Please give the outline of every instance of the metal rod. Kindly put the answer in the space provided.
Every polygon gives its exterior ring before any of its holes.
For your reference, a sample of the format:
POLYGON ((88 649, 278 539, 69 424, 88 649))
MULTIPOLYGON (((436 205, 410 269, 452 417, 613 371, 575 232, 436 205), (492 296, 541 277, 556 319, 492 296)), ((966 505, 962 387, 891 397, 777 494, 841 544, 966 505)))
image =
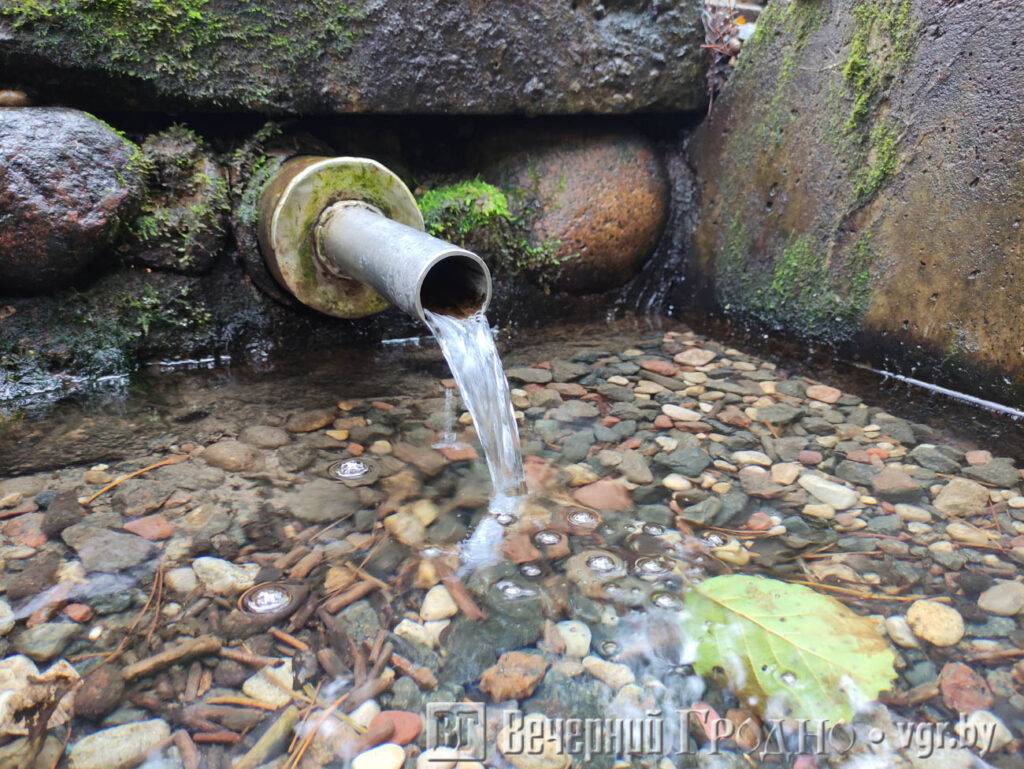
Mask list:
POLYGON ((424 310, 457 317, 468 317, 487 308, 491 295, 490 271, 481 258, 477 255, 382 215, 374 206, 358 201, 344 201, 328 207, 321 215, 315 238, 318 261, 328 272, 363 282, 373 288, 388 301, 421 320, 425 320, 424 310))

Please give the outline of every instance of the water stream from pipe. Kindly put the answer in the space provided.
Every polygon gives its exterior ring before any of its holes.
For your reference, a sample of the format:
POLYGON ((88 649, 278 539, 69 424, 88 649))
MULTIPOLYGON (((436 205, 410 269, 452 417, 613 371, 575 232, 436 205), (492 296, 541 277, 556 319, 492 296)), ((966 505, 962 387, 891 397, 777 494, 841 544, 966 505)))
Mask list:
POLYGON ((460 395, 472 418, 486 458, 497 502, 523 494, 525 485, 519 435, 507 380, 485 315, 481 311, 467 318, 437 314, 427 310, 425 314, 427 324, 436 338, 458 386, 460 395))

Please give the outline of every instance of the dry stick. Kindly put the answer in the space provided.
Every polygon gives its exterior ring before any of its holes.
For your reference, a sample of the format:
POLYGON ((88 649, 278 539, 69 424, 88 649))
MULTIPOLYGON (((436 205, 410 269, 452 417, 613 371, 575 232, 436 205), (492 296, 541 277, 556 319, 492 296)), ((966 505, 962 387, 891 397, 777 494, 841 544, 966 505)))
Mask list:
POLYGON ((325 560, 325 553, 324 548, 317 546, 305 555, 297 562, 291 568, 288 574, 291 579, 298 580, 302 580, 306 578, 310 572, 325 560))
POLYGON ((155 579, 156 587, 156 599, 154 607, 154 615, 145 637, 146 644, 149 646, 152 636, 155 631, 160 615, 160 608, 163 596, 164 574, 163 562, 158 563, 155 579))
POLYGON ((188 459, 190 455, 176 455, 134 472, 120 477, 95 493, 84 501, 83 505, 87 506, 104 493, 114 488, 125 481, 143 474, 151 470, 164 466, 172 464, 188 459))
POLYGON ((921 600, 949 603, 951 599, 947 596, 924 596, 912 595, 908 596, 896 595, 881 595, 861 592, 852 589, 835 586, 824 583, 818 583, 799 580, 785 580, 790 583, 802 585, 813 588, 821 588, 843 593, 852 598, 878 600, 886 600, 902 602, 921 600))
POLYGON ((375 582, 365 581, 354 586, 325 602, 323 606, 329 613, 334 613, 365 597, 380 587, 375 582))
POLYGON ((277 711, 278 707, 256 700, 250 698, 224 695, 224 696, 208 698, 204 703, 208 705, 227 705, 243 707, 269 711, 277 711))
POLYGON ((182 729, 178 729, 172 736, 174 743, 178 748, 185 769, 199 769, 200 761, 199 754, 195 744, 188 732, 182 729))
POLYGON ((309 646, 299 639, 277 628, 270 627, 267 632, 279 641, 287 645, 300 652, 305 652, 309 651, 309 646))
POLYGON ((277 667, 285 663, 281 659, 258 655, 231 647, 221 647, 218 653, 221 657, 252 667, 261 668, 266 666, 277 667))
POLYGON ((437 679, 429 668, 423 667, 418 665, 396 653, 392 653, 390 661, 394 668, 400 673, 413 679, 422 690, 429 691, 437 687, 437 679))
POLYGON ((320 600, 319 595, 311 594, 306 600, 302 607, 297 610, 290 620, 287 629, 289 633, 293 633, 306 625, 309 619, 316 610, 320 600))
POLYGON ((299 544, 294 546, 289 552, 278 557, 273 563, 273 567, 280 570, 286 570, 306 556, 310 552, 310 548, 304 545, 299 544))
POLYGON ((214 732, 203 732, 196 734, 193 738, 194 742, 202 744, 235 744, 240 741, 242 735, 225 729, 214 732))
POLYGON ((144 659, 125 667, 122 671, 122 678, 127 681, 139 677, 151 674, 182 660, 219 653, 223 648, 220 640, 211 636, 201 636, 178 644, 162 652, 144 659))

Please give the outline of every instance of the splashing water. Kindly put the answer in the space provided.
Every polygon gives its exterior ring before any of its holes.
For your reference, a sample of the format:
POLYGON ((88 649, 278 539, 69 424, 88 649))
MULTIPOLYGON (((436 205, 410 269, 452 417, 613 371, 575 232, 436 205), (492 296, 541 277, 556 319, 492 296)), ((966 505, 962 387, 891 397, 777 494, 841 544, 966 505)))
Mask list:
POLYGON ((486 318, 482 312, 465 319, 436 314, 426 310, 426 323, 436 338, 457 383, 462 399, 471 415, 484 451, 497 501, 523 494, 525 482, 518 431, 507 380, 486 318))

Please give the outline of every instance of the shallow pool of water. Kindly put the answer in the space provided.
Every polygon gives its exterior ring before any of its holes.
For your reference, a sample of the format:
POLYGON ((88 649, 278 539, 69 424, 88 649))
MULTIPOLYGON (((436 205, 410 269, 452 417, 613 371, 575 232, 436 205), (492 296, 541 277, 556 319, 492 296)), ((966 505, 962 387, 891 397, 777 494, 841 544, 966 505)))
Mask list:
POLYGON ((663 753, 673 766, 893 766, 971 766, 981 749, 926 742, 943 726, 992 724, 991 765, 1014 768, 1024 728, 1024 600, 1017 574, 1024 559, 1024 500, 1018 460, 1024 445, 1018 423, 812 359, 789 360, 766 348, 757 356, 695 334, 679 322, 654 318, 499 335, 521 432, 530 495, 510 526, 489 515, 490 481, 471 423, 457 401, 452 442, 441 381, 449 376, 437 347, 424 340, 309 359, 276 361, 270 371, 188 371, 140 377, 124 399, 86 398, 5 422, 0 446, 1 674, 50 724, 31 724, 8 707, 0 719, 0 766, 21 766, 40 747, 39 766, 110 767, 150 761, 147 766, 341 766, 362 753, 361 767, 445 757, 443 752, 419 753, 439 740, 482 751, 488 766, 613 766, 608 750, 559 755, 557 738, 539 740, 537 756, 512 744, 531 727, 553 733, 573 719, 621 719, 642 734, 632 765, 654 766, 663 753), (787 720, 780 750, 767 749, 777 713, 727 674, 696 675, 698 635, 684 623, 691 587, 732 573, 802 584, 878 621, 872 632, 893 650, 896 676, 890 690, 857 705, 850 752, 800 739, 787 720), (713 714, 722 729, 749 720, 754 729, 717 741, 679 709, 713 714), (331 468, 351 459, 363 467, 343 480, 331 468))

